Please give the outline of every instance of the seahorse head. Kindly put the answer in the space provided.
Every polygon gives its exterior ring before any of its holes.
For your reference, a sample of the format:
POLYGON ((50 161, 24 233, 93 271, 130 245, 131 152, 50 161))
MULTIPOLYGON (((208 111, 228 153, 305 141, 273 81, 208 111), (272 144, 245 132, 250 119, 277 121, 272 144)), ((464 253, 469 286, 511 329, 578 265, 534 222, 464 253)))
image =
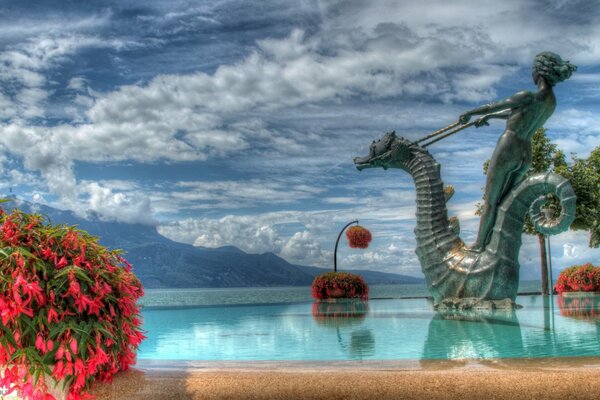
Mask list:
POLYGON ((370 147, 368 156, 354 158, 354 163, 359 171, 366 168, 381 167, 385 169, 392 167, 395 168, 404 168, 408 162, 412 157, 412 152, 411 148, 414 144, 402 137, 397 137, 394 131, 386 133, 380 140, 373 141, 370 147))

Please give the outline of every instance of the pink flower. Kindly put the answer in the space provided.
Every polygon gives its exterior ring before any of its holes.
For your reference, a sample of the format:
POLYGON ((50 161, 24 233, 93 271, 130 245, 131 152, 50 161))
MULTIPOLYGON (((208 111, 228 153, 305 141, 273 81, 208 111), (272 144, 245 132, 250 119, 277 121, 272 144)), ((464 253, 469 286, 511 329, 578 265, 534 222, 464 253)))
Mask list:
POLYGON ((69 344, 71 352, 74 354, 77 354, 78 346, 78 344, 75 338, 72 338, 69 344))
POLYGON ((68 264, 67 260, 65 256, 62 256, 58 262, 57 264, 56 262, 56 268, 59 269, 60 269, 68 265, 68 264))
POLYGON ((57 322, 59 321, 58 314, 54 308, 50 308, 48 312, 47 320, 50 325, 53 321, 57 322))

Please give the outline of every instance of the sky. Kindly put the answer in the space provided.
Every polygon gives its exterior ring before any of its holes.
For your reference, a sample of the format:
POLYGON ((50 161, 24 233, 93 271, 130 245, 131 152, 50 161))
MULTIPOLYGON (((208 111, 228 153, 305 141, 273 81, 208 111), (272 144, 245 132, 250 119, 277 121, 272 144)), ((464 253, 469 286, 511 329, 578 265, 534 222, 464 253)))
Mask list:
MULTIPOLYGON (((531 60, 540 51, 554 51, 579 67, 572 78, 554 87, 559 105, 546 125, 548 137, 566 153, 586 158, 600 141, 600 3, 585 1, 421 1, 396 0, 360 1, 222 0, 192 1, 0 1, 0 192, 88 216, 156 226, 160 233, 174 240, 206 247, 234 245, 249 253, 273 252, 293 263, 331 268, 336 235, 345 224, 356 219, 373 233, 370 249, 358 250, 339 245, 338 268, 363 269, 422 276, 414 250, 415 196, 413 179, 401 170, 356 170, 351 158, 368 154, 369 143, 389 130, 413 140, 456 121, 462 112, 523 90, 536 90, 531 80, 531 60)), ((470 128, 428 148, 441 165, 443 181, 457 190, 448 206, 450 214, 460 217, 461 237, 468 243, 474 241, 479 217, 473 215, 485 182, 481 164, 490 157, 504 122, 493 119, 489 127, 470 128)), ((587 232, 567 232, 551 239, 554 269, 590 261, 599 264, 600 250, 587 248, 587 232)), ((522 277, 539 278, 539 251, 536 237, 525 237, 520 257, 522 277)))

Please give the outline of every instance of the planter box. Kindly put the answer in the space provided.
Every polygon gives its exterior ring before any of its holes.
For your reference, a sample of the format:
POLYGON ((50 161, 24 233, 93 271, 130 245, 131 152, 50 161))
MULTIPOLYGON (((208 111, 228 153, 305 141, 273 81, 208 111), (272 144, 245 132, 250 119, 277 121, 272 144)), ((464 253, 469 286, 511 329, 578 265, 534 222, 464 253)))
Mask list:
POLYGON ((343 298, 347 295, 346 294, 345 290, 340 288, 335 288, 337 289, 327 289, 327 294, 329 297, 334 299, 343 298))

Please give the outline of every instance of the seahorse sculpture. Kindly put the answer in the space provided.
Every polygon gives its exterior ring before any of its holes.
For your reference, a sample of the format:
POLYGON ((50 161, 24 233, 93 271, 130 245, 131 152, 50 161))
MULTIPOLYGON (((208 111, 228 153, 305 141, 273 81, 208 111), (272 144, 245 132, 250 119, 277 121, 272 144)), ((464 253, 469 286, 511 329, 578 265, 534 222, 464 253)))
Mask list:
POLYGON ((481 252, 469 251, 459 236, 458 219, 448 219, 446 202, 451 195, 444 187, 440 174, 440 165, 426 149, 415 143, 396 136, 395 132, 390 132, 377 142, 372 143, 369 156, 355 158, 354 163, 359 170, 376 167, 402 169, 412 176, 416 185, 417 223, 415 230, 417 245, 416 252, 435 304, 439 305, 446 299, 461 299, 474 298, 482 300, 499 300, 510 299, 513 303, 517 294, 519 278, 519 264, 518 260, 522 231, 528 211, 537 231, 546 234, 555 234, 566 230, 573 221, 575 214, 575 194, 569 182, 559 175, 552 173, 534 175, 527 178, 505 196, 499 206, 490 240, 481 252), (546 202, 545 196, 551 192, 559 198, 562 213, 555 219, 548 220, 540 209, 546 202))

